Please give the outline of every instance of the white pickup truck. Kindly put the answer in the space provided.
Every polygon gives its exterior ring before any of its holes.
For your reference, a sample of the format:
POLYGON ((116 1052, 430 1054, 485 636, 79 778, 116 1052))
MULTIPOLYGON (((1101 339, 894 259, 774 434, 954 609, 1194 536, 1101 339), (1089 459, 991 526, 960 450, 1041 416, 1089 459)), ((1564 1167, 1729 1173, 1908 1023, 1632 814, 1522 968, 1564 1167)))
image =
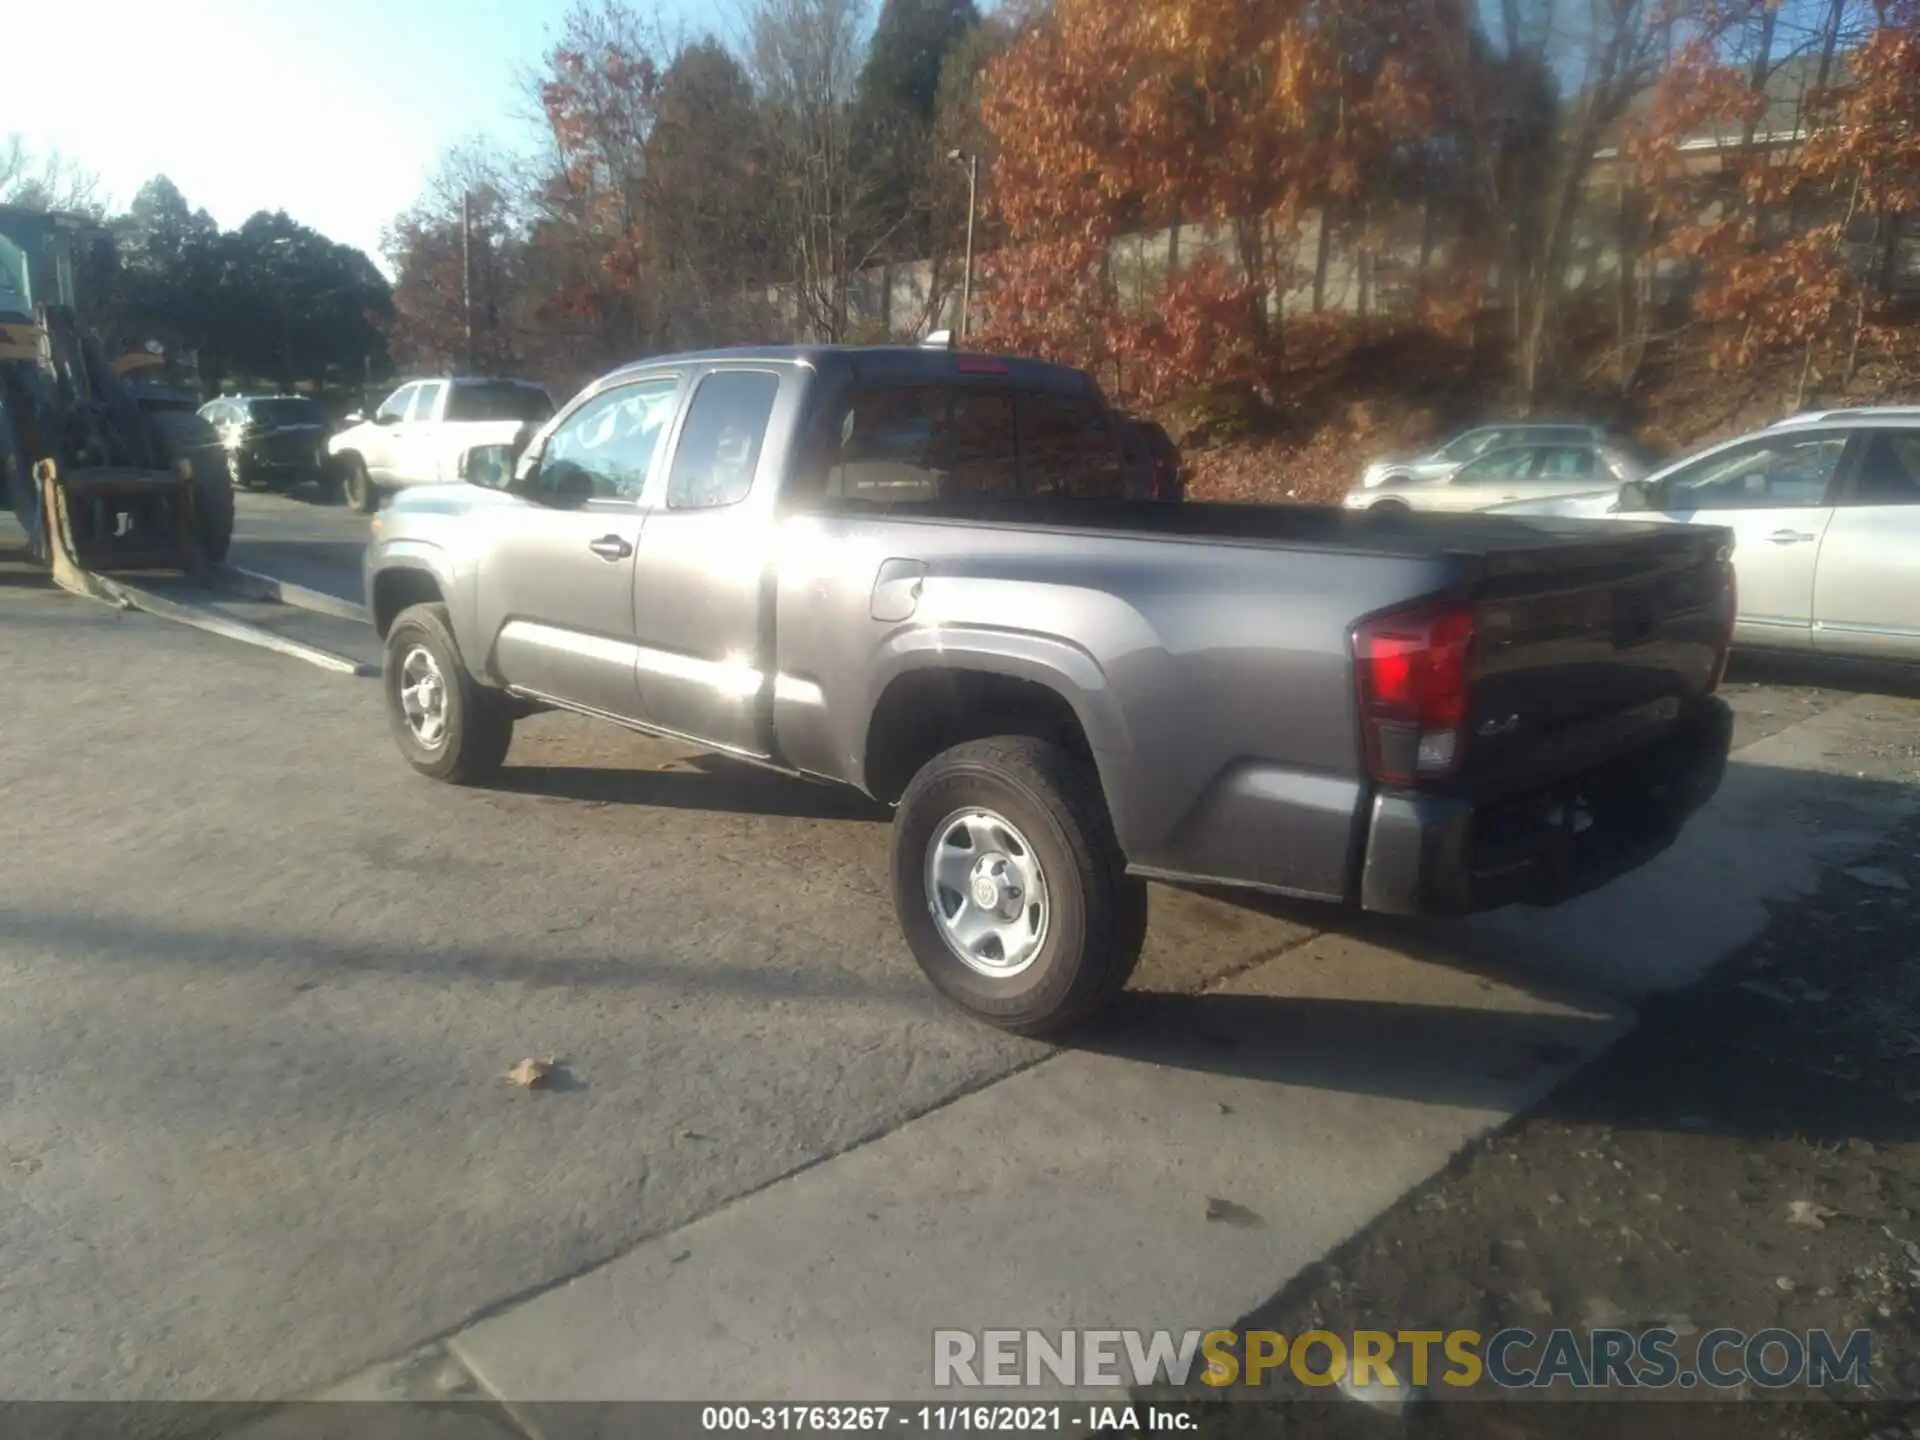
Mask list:
POLYGON ((376 510, 384 494, 411 486, 458 481, 460 456, 471 447, 496 444, 513 445, 526 438, 555 412, 551 395, 541 386, 521 380, 473 377, 443 377, 411 381, 399 387, 369 416, 349 415, 348 427, 330 439, 327 446, 348 504, 364 514, 376 510))

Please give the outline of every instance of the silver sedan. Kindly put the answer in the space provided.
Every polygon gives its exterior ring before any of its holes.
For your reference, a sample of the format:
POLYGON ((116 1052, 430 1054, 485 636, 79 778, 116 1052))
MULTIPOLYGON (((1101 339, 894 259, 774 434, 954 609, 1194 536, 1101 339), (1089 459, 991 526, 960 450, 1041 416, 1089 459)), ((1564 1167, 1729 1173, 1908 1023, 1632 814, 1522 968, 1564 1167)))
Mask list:
POLYGON ((1432 479, 1387 480, 1376 486, 1355 488, 1343 501, 1347 508, 1456 511, 1482 510, 1517 501, 1545 499, 1589 493, 1602 486, 1616 489, 1624 481, 1642 478, 1651 467, 1647 460, 1616 442, 1579 442, 1515 444, 1490 451, 1448 473, 1432 479))

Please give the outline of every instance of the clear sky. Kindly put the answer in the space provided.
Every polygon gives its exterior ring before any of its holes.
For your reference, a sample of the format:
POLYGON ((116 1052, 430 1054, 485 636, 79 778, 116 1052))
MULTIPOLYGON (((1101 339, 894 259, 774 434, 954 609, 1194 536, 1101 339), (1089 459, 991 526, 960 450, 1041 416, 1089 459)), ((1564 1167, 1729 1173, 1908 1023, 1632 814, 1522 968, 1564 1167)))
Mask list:
MULTIPOLYGON (((569 0, 1 0, 5 53, 22 63, 6 65, 0 92, 0 136, 20 132, 37 154, 51 149, 102 178, 111 207, 122 209, 145 179, 163 172, 224 227, 234 227, 258 209, 284 209, 295 219, 376 257, 381 226, 413 200, 444 147, 484 132, 514 143, 525 138, 526 101, 518 76, 537 61, 557 31, 569 0)), ((697 8, 686 0, 665 0, 664 12, 699 22, 697 8)))

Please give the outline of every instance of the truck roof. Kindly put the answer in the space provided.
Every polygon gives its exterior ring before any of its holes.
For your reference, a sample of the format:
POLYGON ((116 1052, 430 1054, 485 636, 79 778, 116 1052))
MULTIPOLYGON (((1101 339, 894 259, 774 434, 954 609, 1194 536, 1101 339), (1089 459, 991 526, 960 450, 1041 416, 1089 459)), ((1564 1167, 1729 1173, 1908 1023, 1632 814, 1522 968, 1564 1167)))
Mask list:
POLYGON ((877 374, 905 372, 933 376, 963 374, 1007 376, 1038 387, 1079 389, 1093 382, 1085 372, 1049 361, 948 348, 943 346, 898 344, 866 346, 798 345, 737 347, 659 355, 625 364, 595 381, 595 388, 631 375, 663 367, 724 362, 761 362, 809 366, 822 371, 840 367, 870 368, 877 374))
MULTIPOLYGON (((547 387, 541 382, 522 378, 474 375, 442 375, 413 376, 405 379, 388 382, 393 390, 412 384, 440 383, 455 386, 488 385, 504 385, 545 391, 547 387)), ((377 385, 368 388, 376 390, 382 388, 377 385)))

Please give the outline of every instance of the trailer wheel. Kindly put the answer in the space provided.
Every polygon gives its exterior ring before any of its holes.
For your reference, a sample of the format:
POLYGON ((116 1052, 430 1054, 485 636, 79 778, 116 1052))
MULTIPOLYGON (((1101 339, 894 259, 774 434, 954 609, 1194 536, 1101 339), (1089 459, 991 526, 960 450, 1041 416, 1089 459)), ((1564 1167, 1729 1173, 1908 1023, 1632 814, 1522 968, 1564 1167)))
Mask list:
POLYGON ((893 828, 892 875, 896 911, 914 957, 937 990, 978 1018, 1019 1035, 1059 1035, 1090 1018, 1122 991, 1139 960, 1148 918, 1145 884, 1128 876, 1095 772, 1066 750, 1032 736, 1004 736, 958 744, 929 761, 906 788, 893 828))

